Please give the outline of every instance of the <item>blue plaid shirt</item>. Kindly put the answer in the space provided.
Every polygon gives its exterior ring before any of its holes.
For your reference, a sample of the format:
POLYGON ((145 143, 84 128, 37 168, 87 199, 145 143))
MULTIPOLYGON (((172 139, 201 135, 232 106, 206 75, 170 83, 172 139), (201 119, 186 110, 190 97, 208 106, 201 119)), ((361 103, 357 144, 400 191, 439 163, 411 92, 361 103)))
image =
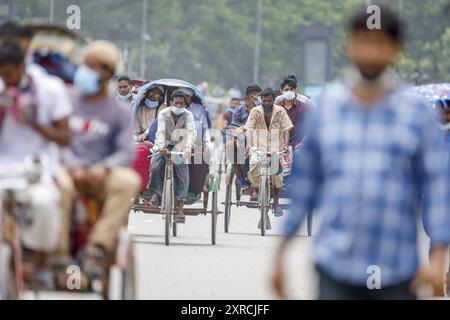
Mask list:
POLYGON ((450 243, 450 194, 445 139, 437 127, 437 118, 431 109, 408 97, 402 95, 400 90, 394 90, 370 108, 360 106, 347 88, 341 85, 332 85, 325 90, 319 106, 308 123, 310 128, 306 136, 305 144, 294 163, 291 191, 292 208, 284 225, 285 233, 289 236, 295 235, 303 220, 305 213, 314 209, 321 218, 321 223, 314 246, 315 261, 319 268, 338 281, 354 285, 365 286, 370 275, 368 267, 374 265, 381 269, 381 286, 393 285, 411 279, 417 271, 419 265, 417 231, 419 201, 424 194, 427 199, 423 213, 428 220, 431 245, 450 243))

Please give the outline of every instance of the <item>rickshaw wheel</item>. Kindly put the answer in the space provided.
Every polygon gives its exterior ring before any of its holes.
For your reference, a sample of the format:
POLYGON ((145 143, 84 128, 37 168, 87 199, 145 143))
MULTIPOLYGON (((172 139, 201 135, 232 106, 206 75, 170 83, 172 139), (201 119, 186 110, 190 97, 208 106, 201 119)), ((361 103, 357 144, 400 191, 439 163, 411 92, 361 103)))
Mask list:
POLYGON ((178 223, 174 222, 172 224, 172 234, 175 238, 177 235, 177 224, 178 223))
POLYGON ((19 294, 17 286, 16 278, 15 267, 11 245, 3 243, 0 248, 0 299, 11 300, 15 300, 19 299, 19 294))
POLYGON ((268 186, 268 181, 266 176, 261 176, 260 185, 260 213, 261 215, 260 220, 261 224, 260 226, 261 236, 265 236, 266 232, 266 222, 267 224, 266 218, 268 213, 269 207, 269 200, 270 202, 269 194, 269 190, 270 186, 268 186))
POLYGON ((165 224, 165 245, 168 246, 170 242, 170 236, 171 220, 172 202, 171 195, 172 197, 171 190, 172 190, 171 179, 167 179, 166 182, 165 191, 166 189, 164 203, 165 224))
POLYGON ((212 245, 215 245, 216 243, 216 236, 217 222, 218 204, 217 205, 218 198, 217 191, 214 191, 212 194, 212 202, 211 221, 211 233, 212 231, 211 237, 212 241, 212 245))
POLYGON ((134 253, 131 236, 124 227, 120 232, 119 239, 116 251, 115 263, 110 268, 107 279, 107 291, 109 299, 132 300, 136 300, 136 284, 135 261, 134 253), (116 284, 119 289, 119 293, 115 290, 116 284))
POLYGON ((231 216, 231 202, 232 188, 232 184, 230 184, 226 186, 225 203, 224 225, 224 229, 225 233, 228 233, 229 229, 229 225, 231 216))

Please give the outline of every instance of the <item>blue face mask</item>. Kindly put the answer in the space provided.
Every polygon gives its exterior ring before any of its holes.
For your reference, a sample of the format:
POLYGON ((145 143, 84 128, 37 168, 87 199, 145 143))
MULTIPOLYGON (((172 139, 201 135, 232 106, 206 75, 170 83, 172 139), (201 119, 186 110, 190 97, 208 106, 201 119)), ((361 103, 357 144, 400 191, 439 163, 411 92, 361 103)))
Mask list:
POLYGON ((262 100, 259 96, 255 101, 255 106, 261 105, 262 104, 262 100))
POLYGON ((100 90, 100 78, 97 72, 86 66, 82 64, 77 70, 74 77, 74 85, 79 88, 82 93, 86 95, 92 95, 96 93, 100 90))
POLYGON ((149 99, 146 98, 144 101, 144 103, 148 108, 153 109, 157 108, 159 104, 159 101, 153 101, 149 99))
POLYGON ((171 112, 178 116, 179 115, 183 114, 186 110, 187 109, 183 108, 172 107, 171 110, 171 112))

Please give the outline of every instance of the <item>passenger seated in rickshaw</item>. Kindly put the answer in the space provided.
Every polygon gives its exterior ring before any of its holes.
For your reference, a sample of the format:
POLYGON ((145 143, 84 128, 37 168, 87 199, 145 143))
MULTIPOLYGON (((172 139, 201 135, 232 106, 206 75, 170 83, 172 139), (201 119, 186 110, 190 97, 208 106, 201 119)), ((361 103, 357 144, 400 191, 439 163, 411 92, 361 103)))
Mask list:
POLYGON ((211 128, 211 121, 209 113, 206 108, 195 100, 195 95, 193 90, 186 88, 179 88, 186 95, 187 109, 193 114, 195 123, 196 135, 194 146, 194 161, 189 166, 189 176, 190 180, 189 191, 189 195, 199 198, 202 191, 207 193, 207 188, 205 185, 205 181, 209 171, 209 153, 210 142, 211 142, 209 129, 211 128))
MULTIPOLYGON (((116 244, 119 231, 126 223, 130 206, 130 199, 136 196, 140 187, 140 177, 130 167, 133 157, 133 150, 131 116, 127 107, 108 93, 108 86, 119 62, 119 54, 117 48, 111 43, 104 41, 97 41, 92 43, 86 48, 82 64, 75 75, 74 87, 71 93, 71 100, 74 110, 69 120, 72 139, 70 147, 63 150, 62 157, 67 170, 61 170, 59 178, 65 187, 67 194, 64 198, 63 208, 68 208, 64 215, 66 220, 64 233, 69 235, 69 230, 71 213, 75 200, 81 197, 87 197, 94 200, 101 208, 99 217, 89 235, 82 259, 82 269, 87 274, 95 274, 99 272, 107 272, 107 267, 111 263, 116 244)), ((66 236, 65 241, 70 241, 66 236)), ((70 246, 66 243, 64 247, 70 246)))
MULTIPOLYGON (((150 201, 150 205, 154 207, 158 206, 162 195, 165 178, 166 155, 168 154, 167 145, 175 145, 174 151, 184 151, 186 158, 190 157, 194 143, 196 134, 194 118, 191 112, 186 109, 186 97, 184 93, 177 89, 171 96, 172 106, 162 111, 158 116, 158 128, 156 134, 155 145, 158 149, 160 153, 155 154, 152 158, 150 170, 151 178, 148 188, 153 194, 150 201)), ((185 159, 179 156, 173 156, 173 162, 174 184, 174 194, 176 202, 175 222, 184 223, 185 218, 183 212, 183 208, 188 195, 189 183, 189 175, 188 166, 185 159)))
MULTIPOLYGON (((289 131, 294 127, 286 111, 283 107, 274 104, 275 96, 274 92, 270 87, 262 92, 262 105, 253 108, 244 127, 248 131, 250 140, 249 142, 250 148, 254 147, 258 150, 273 153, 272 157, 272 161, 278 161, 278 165, 272 165, 272 168, 279 168, 275 172, 271 172, 273 185, 273 212, 276 217, 283 215, 283 211, 279 203, 280 190, 283 184, 283 177, 280 160, 275 156, 276 152, 288 152, 289 138, 289 131)), ((248 173, 248 178, 254 187, 259 188, 260 166, 256 154, 250 152, 250 169, 248 173)))
POLYGON ((253 188, 251 188, 247 177, 247 173, 249 170, 249 159, 245 156, 244 158, 244 152, 246 145, 246 140, 244 132, 247 119, 252 109, 261 103, 260 95, 262 90, 258 85, 254 84, 247 87, 245 92, 246 96, 246 100, 241 103, 241 104, 233 113, 231 125, 228 127, 227 131, 233 130, 233 136, 238 138, 235 144, 234 140, 227 141, 226 150, 227 163, 232 163, 234 172, 239 180, 241 189, 244 190, 249 190, 251 195, 250 200, 253 201, 257 201, 258 197, 257 191, 253 188))
POLYGON ((164 89, 162 85, 156 85, 149 88, 144 98, 139 101, 135 101, 135 105, 133 111, 135 119, 134 136, 134 141, 142 142, 146 140, 148 136, 150 126, 157 118, 160 111, 167 107, 163 104, 164 98, 164 89))

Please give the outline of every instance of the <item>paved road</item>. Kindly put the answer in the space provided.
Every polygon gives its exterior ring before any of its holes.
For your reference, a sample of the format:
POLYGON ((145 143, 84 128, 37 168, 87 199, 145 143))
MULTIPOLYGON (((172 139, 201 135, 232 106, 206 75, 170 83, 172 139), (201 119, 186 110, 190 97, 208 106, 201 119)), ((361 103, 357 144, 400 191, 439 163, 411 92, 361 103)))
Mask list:
MULTIPOLYGON (((129 221, 129 231, 133 234, 136 253, 137 273, 137 299, 234 299, 238 300, 255 299, 276 299, 269 287, 269 276, 271 269, 274 250, 280 238, 280 228, 285 218, 271 218, 272 230, 268 231, 265 237, 261 237, 257 226, 259 219, 258 210, 241 207, 233 207, 229 234, 223 232, 223 215, 219 215, 218 223, 217 244, 212 247, 210 235, 210 215, 204 216, 186 217, 186 224, 179 227, 177 238, 171 238, 171 245, 167 247, 164 243, 164 221, 160 215, 152 215, 140 213, 131 213, 129 221)), ((299 233, 290 248, 287 261, 289 293, 293 299, 314 299, 316 295, 316 280, 312 264, 311 246, 313 238, 306 236, 306 226, 299 233)), ((99 299, 97 295, 53 293, 55 294, 41 294, 41 299, 99 299)), ((427 239, 421 234, 421 246, 422 260, 426 259, 427 239)), ((219 193, 219 204, 224 200, 224 188, 219 193)), ((35 298, 31 293, 24 298, 35 298)), ((316 220, 313 229, 313 237, 317 222, 316 220)), ((218 209, 223 210, 221 203, 218 209)))
MULTIPOLYGON (((271 218, 272 230, 268 231, 265 237, 261 237, 257 225, 259 220, 257 209, 250 209, 243 207, 233 207, 229 234, 223 232, 223 215, 219 215, 218 224, 217 244, 212 247, 210 236, 210 215, 187 217, 186 224, 179 227, 178 237, 173 238, 170 246, 164 246, 164 221, 161 216, 138 213, 131 214, 129 222, 129 230, 134 235, 138 270, 138 299, 273 299, 268 280, 272 262, 273 252, 280 238, 280 228, 284 218, 271 218)), ((309 247, 312 239, 306 236, 306 230, 301 230, 291 249, 288 261, 288 266, 291 276, 290 281, 293 285, 290 289, 293 297, 299 299, 310 299, 314 297, 314 274, 312 270, 309 247)), ((223 188, 219 195, 219 203, 223 202, 224 194, 223 188)), ((219 208, 223 209, 221 203, 219 208)))

